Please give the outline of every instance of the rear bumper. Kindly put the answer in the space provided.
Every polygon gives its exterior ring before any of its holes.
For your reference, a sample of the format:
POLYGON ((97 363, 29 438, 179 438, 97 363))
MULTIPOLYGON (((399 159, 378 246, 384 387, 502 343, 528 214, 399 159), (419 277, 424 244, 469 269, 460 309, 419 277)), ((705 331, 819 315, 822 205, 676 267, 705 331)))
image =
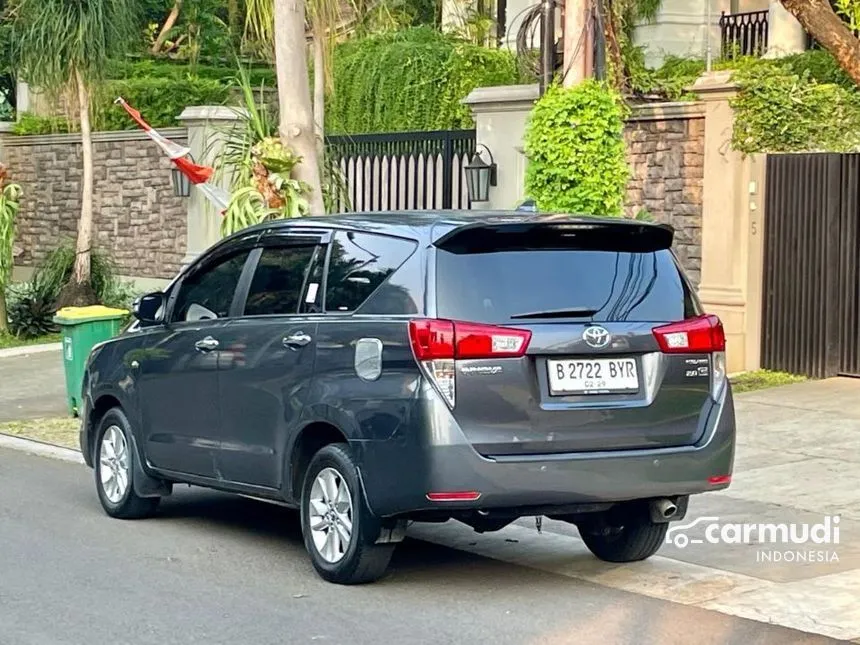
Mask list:
POLYGON ((386 441, 361 442, 356 446, 368 504, 375 514, 386 517, 430 510, 496 509, 534 506, 613 502, 653 497, 697 494, 727 488, 729 483, 709 484, 710 477, 732 475, 735 445, 735 418, 731 389, 727 386, 720 401, 712 407, 703 436, 697 444, 683 447, 647 450, 576 453, 489 458, 479 455, 466 440, 447 410, 433 409, 427 418, 432 419, 430 435, 418 443, 403 438, 386 441), (470 502, 430 502, 427 497, 428 492, 466 492, 480 492, 480 498, 470 502))

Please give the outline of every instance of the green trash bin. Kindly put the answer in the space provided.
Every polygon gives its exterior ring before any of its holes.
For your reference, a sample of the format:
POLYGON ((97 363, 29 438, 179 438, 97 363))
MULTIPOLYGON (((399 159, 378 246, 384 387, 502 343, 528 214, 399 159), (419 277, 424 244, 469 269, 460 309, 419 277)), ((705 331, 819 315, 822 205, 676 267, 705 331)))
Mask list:
POLYGON ((63 358, 67 395, 67 402, 70 413, 74 416, 78 415, 81 402, 82 381, 88 357, 94 346, 113 337, 118 334, 123 320, 129 311, 96 305, 87 307, 69 307, 61 309, 54 316, 53 321, 60 326, 62 338, 63 358))

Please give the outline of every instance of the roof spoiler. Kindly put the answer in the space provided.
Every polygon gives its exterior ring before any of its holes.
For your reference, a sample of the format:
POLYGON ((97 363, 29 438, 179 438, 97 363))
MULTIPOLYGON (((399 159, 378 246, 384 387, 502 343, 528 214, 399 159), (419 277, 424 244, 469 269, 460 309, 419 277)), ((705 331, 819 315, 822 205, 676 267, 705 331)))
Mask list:
POLYGON ((463 254, 502 251, 553 250, 581 250, 648 253, 671 248, 674 237, 674 229, 668 225, 644 223, 636 220, 622 219, 615 220, 597 219, 593 221, 549 218, 499 222, 485 221, 467 224, 451 230, 433 243, 436 247, 454 253, 463 254))

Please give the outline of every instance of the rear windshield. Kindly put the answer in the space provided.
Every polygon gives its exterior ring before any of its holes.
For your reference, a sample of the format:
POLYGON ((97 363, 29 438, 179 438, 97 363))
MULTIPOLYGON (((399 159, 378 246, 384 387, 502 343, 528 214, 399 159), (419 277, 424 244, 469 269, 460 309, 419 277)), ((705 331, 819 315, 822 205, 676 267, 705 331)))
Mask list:
POLYGON ((667 322, 681 320, 699 314, 698 305, 682 278, 670 251, 643 252, 547 249, 529 250, 510 250, 480 253, 453 253, 439 248, 437 258, 437 309, 439 317, 490 323, 502 323, 517 320, 528 321, 579 320, 594 321, 667 322))

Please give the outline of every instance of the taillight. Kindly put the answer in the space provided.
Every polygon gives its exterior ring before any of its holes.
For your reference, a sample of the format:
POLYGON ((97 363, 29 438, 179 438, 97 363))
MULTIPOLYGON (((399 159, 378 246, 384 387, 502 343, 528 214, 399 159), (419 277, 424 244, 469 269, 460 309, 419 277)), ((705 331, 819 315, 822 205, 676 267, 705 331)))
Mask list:
POLYGON ((663 353, 702 353, 721 352, 725 350, 725 336, 722 324, 719 318, 713 315, 704 315, 695 318, 659 327, 653 329, 653 333, 663 353))
POLYGON ((672 354, 712 354, 711 375, 711 395, 716 400, 722 392, 727 377, 725 352, 726 340, 723 326, 719 318, 713 315, 703 315, 691 319, 654 328, 653 333, 663 353, 672 354))
POLYGON ((504 358, 519 357, 525 354, 531 338, 531 332, 527 330, 515 329, 473 323, 431 319, 417 319, 410 321, 410 337, 414 353, 418 360, 504 358))
POLYGON ((531 331, 465 322, 434 319, 414 319, 409 322, 410 341, 415 357, 421 364, 433 384, 453 409, 456 401, 455 359, 513 358, 524 356, 531 338, 531 331))

